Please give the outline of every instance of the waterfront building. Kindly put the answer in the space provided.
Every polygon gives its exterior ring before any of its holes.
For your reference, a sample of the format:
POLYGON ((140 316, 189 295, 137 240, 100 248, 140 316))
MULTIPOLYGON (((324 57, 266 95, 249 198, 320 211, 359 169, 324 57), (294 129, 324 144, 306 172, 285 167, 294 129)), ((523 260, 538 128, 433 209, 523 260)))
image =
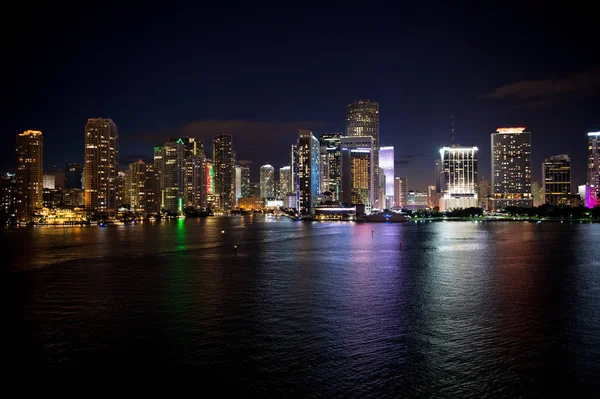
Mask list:
POLYGON ((587 183, 591 188, 591 186, 595 187, 596 191, 596 197, 600 202, 600 132, 589 132, 588 135, 588 154, 587 171, 588 169, 587 178, 587 183))
POLYGON ((228 210, 232 208, 235 203, 235 191, 234 185, 235 181, 234 172, 235 161, 232 146, 232 135, 224 134, 213 137, 213 154, 215 189, 215 193, 218 203, 219 210, 228 210))
POLYGON ((458 208, 478 207, 477 184, 477 147, 465 147, 456 145, 451 147, 443 147, 440 151, 440 155, 441 177, 440 182, 442 193, 439 203, 439 207, 440 211, 450 210, 458 208))
POLYGON ((321 158, 321 192, 331 192, 335 201, 339 201, 340 196, 341 178, 341 162, 340 141, 343 134, 337 133, 327 133, 329 134, 324 134, 319 137, 321 158))
POLYGON ((43 136, 41 131, 29 130, 17 135, 16 140, 17 166, 16 175, 16 216, 17 220, 29 221, 41 209, 43 200, 43 136))
POLYGON ((368 215, 373 207, 375 195, 374 192, 375 183, 372 179, 375 175, 373 172, 374 163, 373 138, 370 136, 341 137, 341 148, 342 202, 345 204, 361 204, 365 206, 365 211, 368 215))
POLYGON ((89 118, 85 128, 85 157, 84 180, 84 194, 85 210, 88 215, 116 215, 118 209, 117 194, 117 187, 119 155, 119 134, 117 126, 112 119, 104 118, 89 118))
POLYGON ((407 195, 408 191, 407 186, 407 178, 400 177, 396 177, 394 181, 394 189, 395 207, 403 208, 407 206, 408 202, 407 195))
POLYGON ((260 196, 263 198, 267 198, 271 199, 275 198, 275 172, 274 167, 269 164, 266 164, 260 167, 260 196))
POLYGON ((301 214, 310 214, 314 213, 314 208, 317 204, 320 191, 320 147, 318 139, 314 136, 310 130, 304 130, 300 129, 297 147, 297 154, 298 204, 296 208, 301 214))
POLYGON ((546 158, 543 163, 543 187, 544 203, 549 205, 560 206, 566 206, 572 202, 571 197, 571 163, 568 155, 564 154, 546 158))

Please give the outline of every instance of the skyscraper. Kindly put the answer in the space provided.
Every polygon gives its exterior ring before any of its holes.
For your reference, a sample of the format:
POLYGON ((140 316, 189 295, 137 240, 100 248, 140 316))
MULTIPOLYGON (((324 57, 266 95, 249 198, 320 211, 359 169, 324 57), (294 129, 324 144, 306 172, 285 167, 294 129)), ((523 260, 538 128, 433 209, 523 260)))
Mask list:
POLYGON ((596 191, 596 196, 600 201, 600 132, 589 132, 588 135, 588 166, 587 183, 590 187, 594 187, 596 191))
POLYGON ((361 204, 365 205, 365 211, 368 215, 373 207, 375 182, 372 179, 374 175, 373 171, 374 163, 373 139, 372 136, 368 136, 356 137, 341 137, 341 160, 342 182, 341 191, 342 202, 349 204, 361 204))
MULTIPOLYGON (((384 147, 380 147, 379 154, 379 165, 381 169, 383 169, 385 177, 385 195, 389 202, 391 208, 394 203, 394 186, 395 182, 394 175, 394 146, 386 146, 384 147)), ((387 208, 387 203, 386 205, 380 208, 387 208)))
POLYGON ((400 177, 395 177, 394 184, 394 190, 395 206, 403 208, 407 206, 408 202, 407 193, 408 195, 407 184, 407 179, 400 177))
POLYGON ((273 199, 275 196, 275 176, 274 167, 269 164, 266 164, 260 167, 260 192, 262 198, 266 198, 273 199))
POLYGON ((324 192, 326 191, 331 192, 334 200, 339 202, 340 196, 341 174, 341 160, 340 143, 341 133, 331 133, 329 134, 324 134, 319 137, 321 152, 321 191, 324 192))
POLYGON ((235 203, 234 181, 234 168, 235 162, 232 147, 232 135, 224 134, 213 137, 213 162, 215 186, 215 194, 218 202, 217 207, 221 210, 228 210, 232 208, 235 203))
POLYGON ((449 209, 478 207, 477 194, 477 147, 462 147, 457 145, 450 147, 443 147, 440 151, 442 172, 441 177, 441 188, 443 195, 439 201, 439 205, 440 211, 451 210, 449 209))
POLYGON ((279 169, 279 190, 281 199, 285 199, 291 191, 291 166, 284 166, 279 169))
POLYGON ((20 134, 17 134, 16 139, 17 166, 16 175, 16 216, 17 220, 30 220, 37 210, 42 207, 43 195, 43 136, 41 131, 28 130, 20 134))
POLYGON ((544 178, 543 183, 544 203, 547 204, 557 206, 564 206, 568 205, 569 199, 571 192, 571 164, 568 155, 564 154, 546 158, 543 163, 543 170, 544 178))
POLYGON ((431 208, 438 206, 439 201, 436 201, 437 197, 435 189, 435 185, 430 185, 428 186, 427 195, 427 205, 431 208))
POLYGON ((184 204, 188 207, 193 207, 197 209, 201 209, 207 206, 206 173, 206 157, 204 152, 197 151, 196 154, 189 154, 185 156, 185 169, 184 178, 185 182, 184 187, 184 204))
POLYGON ((163 210, 174 213, 181 212, 183 209, 185 186, 185 144, 181 141, 168 141, 161 147, 155 147, 154 152, 154 167, 157 176, 159 192, 158 195, 161 210, 163 210))
POLYGON ((531 132, 525 132, 525 127, 514 127, 512 128, 498 128, 496 132, 491 134, 492 172, 492 178, 491 183, 492 187, 493 209, 502 209, 508 206, 532 207, 531 182, 531 132))
POLYGON ((144 161, 140 160, 129 165, 126 174, 126 188, 130 202, 130 211, 143 213, 158 212, 158 205, 156 201, 155 189, 156 185, 154 184, 155 178, 153 165, 144 163, 144 161))
POLYGON ((290 185, 291 189, 291 193, 296 193, 296 204, 294 208, 298 209, 297 206, 299 202, 298 178, 298 140, 296 143, 291 145, 290 154, 290 173, 291 181, 290 185))
POLYGON ((103 118, 89 118, 85 128, 85 141, 84 196, 85 207, 87 215, 96 214, 102 214, 107 215, 116 214, 118 208, 117 197, 117 184, 119 156, 119 134, 117 126, 111 119, 103 118))
POLYGON ((80 164, 74 163, 70 163, 65 165, 65 187, 68 191, 68 189, 82 189, 83 170, 80 164))
POLYGON ((371 180, 374 186, 372 189, 373 193, 372 198, 373 201, 372 206, 378 206, 377 201, 377 187, 375 186, 379 181, 379 114, 379 104, 368 100, 359 100, 347 105, 346 120, 346 136, 351 137, 356 137, 369 136, 373 138, 373 147, 372 151, 373 163, 371 180))
POLYGON ((320 193, 320 147, 319 142, 310 130, 304 130, 300 129, 297 149, 298 165, 297 173, 298 175, 298 200, 299 204, 296 209, 302 214, 312 214, 318 202, 318 197, 320 193))

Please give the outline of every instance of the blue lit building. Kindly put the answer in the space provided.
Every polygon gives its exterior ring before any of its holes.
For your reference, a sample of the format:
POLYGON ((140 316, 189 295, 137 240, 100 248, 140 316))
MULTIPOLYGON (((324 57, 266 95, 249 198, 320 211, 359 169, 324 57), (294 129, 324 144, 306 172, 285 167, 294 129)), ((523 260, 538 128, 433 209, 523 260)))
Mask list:
POLYGON ((299 136, 297 150, 297 169, 298 189, 297 193, 298 203, 297 210, 302 214, 313 214, 315 208, 318 203, 318 198, 320 191, 320 145, 318 139, 314 136, 310 130, 299 130, 299 136))

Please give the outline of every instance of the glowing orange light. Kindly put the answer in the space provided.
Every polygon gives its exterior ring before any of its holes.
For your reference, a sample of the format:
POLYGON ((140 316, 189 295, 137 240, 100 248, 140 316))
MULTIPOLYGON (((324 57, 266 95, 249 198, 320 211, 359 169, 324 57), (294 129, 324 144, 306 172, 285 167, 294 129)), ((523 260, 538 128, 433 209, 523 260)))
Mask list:
POLYGON ((523 127, 509 127, 507 128, 497 128, 497 132, 500 133, 522 133, 527 128, 523 127))

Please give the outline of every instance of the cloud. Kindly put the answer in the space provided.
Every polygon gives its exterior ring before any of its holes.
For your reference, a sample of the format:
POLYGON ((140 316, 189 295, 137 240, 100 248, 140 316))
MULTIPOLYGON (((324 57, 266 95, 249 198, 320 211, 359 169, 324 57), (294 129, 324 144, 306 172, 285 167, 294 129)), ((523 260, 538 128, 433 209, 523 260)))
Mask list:
POLYGON ((403 167, 408 165, 412 163, 415 159, 424 155, 424 154, 425 153, 421 152, 419 153, 415 153, 399 155, 395 157, 394 166, 397 167, 403 167))
POLYGON ((210 144, 213 136, 221 134, 233 134, 232 138, 234 145, 239 144, 246 144, 250 142, 261 142, 279 140, 284 140, 291 143, 291 138, 297 135, 298 129, 313 129, 321 126, 328 125, 324 122, 314 121, 299 121, 275 123, 271 122, 261 122, 238 120, 208 120, 189 123, 177 128, 173 128, 155 132, 140 132, 132 135, 142 141, 148 142, 154 145, 160 144, 173 137, 193 137, 205 140, 205 146, 210 144))
POLYGON ((237 163, 242 166, 248 166, 252 165, 253 162, 250 160, 237 160, 237 163))
POLYGON ((512 83, 502 86, 487 94, 479 97, 481 98, 499 100, 528 100, 516 107, 521 108, 535 108, 546 107, 565 102, 578 97, 596 95, 600 92, 600 68, 593 68, 586 71, 577 73, 572 73, 565 77, 536 80, 521 81, 512 83))

